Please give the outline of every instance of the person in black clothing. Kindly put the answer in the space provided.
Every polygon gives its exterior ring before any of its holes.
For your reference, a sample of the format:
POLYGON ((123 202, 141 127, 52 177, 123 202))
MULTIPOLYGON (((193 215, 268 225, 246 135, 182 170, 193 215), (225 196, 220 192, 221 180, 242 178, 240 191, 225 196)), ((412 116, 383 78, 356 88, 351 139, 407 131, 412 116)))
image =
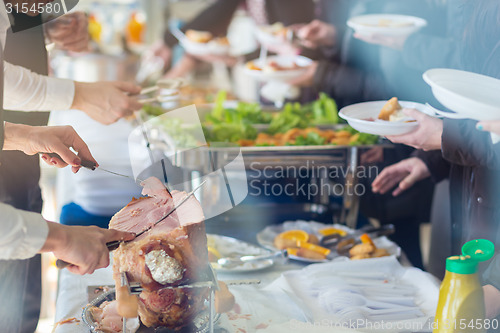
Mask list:
MULTIPOLYGON (((335 41, 327 47, 323 44, 322 49, 327 59, 316 62, 305 76, 291 82, 302 86, 310 85, 317 91, 324 91, 335 99, 339 107, 372 100, 385 100, 396 96, 419 102, 425 101, 429 93, 423 88, 424 84, 421 78, 422 73, 405 65, 405 63, 393 61, 394 68, 405 78, 406 83, 412 85, 411 94, 401 86, 393 86, 388 77, 388 68, 381 65, 383 57, 378 46, 368 44, 355 38, 351 29, 346 29, 345 24, 349 17, 371 13, 392 12, 402 14, 425 15, 425 8, 420 1, 356 1, 336 0, 338 1, 321 1, 323 20, 329 22, 313 21, 298 31, 299 36, 311 41, 315 41, 315 29, 317 35, 327 35, 326 31, 334 31, 335 41)), ((420 246, 420 223, 429 220, 430 207, 433 193, 433 184, 429 180, 421 182, 418 186, 398 197, 387 194, 382 195, 369 190, 361 197, 360 211, 364 216, 376 218, 383 224, 394 223, 397 231, 391 238, 401 246, 414 266, 423 268, 423 264, 420 246)), ((361 156, 361 163, 375 164, 381 169, 410 156, 414 150, 397 144, 394 148, 388 149, 376 148, 361 156)), ((368 190, 374 178, 361 180, 368 190)))
MULTIPOLYGON (((437 119, 421 114, 416 111, 410 111, 410 115, 419 121, 420 125, 416 131, 407 135, 389 138, 391 140, 434 151, 430 152, 419 152, 418 156, 426 165, 431 176, 437 180, 447 177, 450 179, 451 210, 452 222, 451 228, 443 233, 435 236, 452 243, 447 256, 459 253, 462 245, 471 239, 482 238, 488 239, 496 243, 500 240, 498 221, 500 217, 500 176, 500 145, 493 143, 489 134, 476 130, 476 121, 466 120, 437 119)), ((500 64, 494 55, 498 53, 498 43, 500 3, 493 0, 448 2, 448 6, 461 10, 463 14, 447 24, 462 31, 457 33, 454 45, 460 50, 459 58, 463 69, 500 78, 500 64)), ((380 177, 396 183, 401 179, 399 165, 389 167, 387 172, 383 172, 380 177)), ((444 271, 444 259, 440 264, 444 271)))

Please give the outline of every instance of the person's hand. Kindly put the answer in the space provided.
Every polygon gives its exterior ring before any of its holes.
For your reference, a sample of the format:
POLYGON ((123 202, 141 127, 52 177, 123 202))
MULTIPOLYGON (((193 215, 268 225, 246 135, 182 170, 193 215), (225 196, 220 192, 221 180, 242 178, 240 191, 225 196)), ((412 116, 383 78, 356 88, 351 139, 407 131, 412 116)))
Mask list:
POLYGON ((360 159, 360 164, 363 165, 368 165, 378 163, 383 161, 384 151, 382 147, 374 147, 365 152, 361 154, 360 159))
POLYGON ((492 319, 500 315, 500 291, 492 285, 485 285, 483 287, 485 306, 486 314, 486 318, 492 319))
POLYGON ((354 33, 354 37, 358 39, 368 43, 387 47, 392 48, 396 50, 402 50, 408 36, 390 36, 375 34, 368 35, 364 34, 354 33))
POLYGON ((377 193, 384 194, 399 183, 398 187, 392 192, 392 196, 397 196, 414 185, 417 182, 430 176, 430 173, 425 163, 419 158, 412 157, 401 161, 385 168, 382 171, 375 179, 372 184, 372 192, 377 193))
POLYGON ((304 25, 297 30, 297 35, 301 41, 301 44, 307 47, 312 48, 317 48, 321 46, 332 46, 336 44, 337 32, 334 26, 326 23, 319 20, 313 20, 308 24, 304 25))
POLYGON ((308 67, 306 71, 300 76, 296 78, 289 81, 288 83, 291 85, 302 87, 307 87, 312 86, 314 79, 315 74, 318 66, 318 62, 314 61, 308 67))
POLYGON ((121 118, 131 116, 134 111, 141 109, 142 105, 138 102, 136 98, 129 96, 140 93, 141 87, 128 82, 112 81, 109 82, 101 81, 92 83, 75 82, 75 95, 71 108, 80 110, 84 112, 93 119, 103 124, 107 125, 115 122, 121 118))
POLYGON ((18 150, 23 152, 28 155, 33 155, 39 153, 43 153, 42 158, 47 164, 61 168, 71 164, 74 174, 80 169, 82 159, 94 162, 98 165, 90 152, 88 147, 85 143, 71 126, 32 126, 17 124, 6 123, 5 128, 5 137, 4 150, 18 150), (54 153, 59 155, 62 159, 49 155, 48 153, 54 153), (77 152, 77 156, 70 148, 77 152))
POLYGON ((72 12, 47 23, 45 31, 46 35, 50 41, 54 43, 58 48, 74 52, 81 52, 88 51, 89 41, 90 39, 88 31, 88 20, 86 14, 82 12, 72 12))
POLYGON ((443 120, 429 116, 415 109, 403 109, 403 113, 419 122, 416 130, 406 134, 395 136, 387 136, 385 137, 394 143, 400 143, 420 149, 426 150, 436 150, 441 149, 441 138, 443 131, 443 120))
POLYGON ((104 229, 94 226, 67 226, 51 222, 47 222, 49 229, 49 233, 46 241, 40 252, 52 252, 57 258, 65 261, 71 264, 67 268, 70 272, 78 274, 91 274, 97 269, 109 266, 109 252, 106 246, 107 242, 122 240, 126 241, 134 239, 135 235, 131 233, 110 229, 104 229))
POLYGON ((500 135, 500 120, 496 120, 492 121, 482 121, 477 123, 476 126, 476 127, 478 130, 491 132, 495 134, 500 135))

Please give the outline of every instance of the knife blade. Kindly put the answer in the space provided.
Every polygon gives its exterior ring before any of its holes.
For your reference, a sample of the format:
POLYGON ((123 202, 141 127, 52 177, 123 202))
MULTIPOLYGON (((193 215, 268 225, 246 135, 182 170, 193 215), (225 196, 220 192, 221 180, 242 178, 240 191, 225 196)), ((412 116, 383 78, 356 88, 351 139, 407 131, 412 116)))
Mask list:
MULTIPOLYGON (((165 286, 160 289, 174 289, 197 288, 210 287, 214 284, 212 280, 208 281, 198 282, 183 285, 175 286, 165 286)), ((257 279, 244 279, 240 280, 233 280, 223 281, 227 286, 234 285, 260 284, 262 282, 257 279)), ((143 290, 142 286, 138 283, 131 283, 130 286, 130 294, 140 294, 143 290)))
MULTIPOLYGON (((158 220, 153 224, 135 235, 136 238, 152 229, 155 226, 164 220, 168 217, 177 209, 183 204, 200 188, 206 183, 206 180, 203 181, 189 193, 176 205, 168 212, 164 216, 158 220)), ((109 251, 113 251, 113 250, 117 249, 122 242, 129 242, 127 241, 123 241, 117 240, 119 241, 114 241, 106 243, 106 245, 109 251)), ((60 269, 67 267, 71 263, 58 259, 56 262, 56 267, 60 269)))

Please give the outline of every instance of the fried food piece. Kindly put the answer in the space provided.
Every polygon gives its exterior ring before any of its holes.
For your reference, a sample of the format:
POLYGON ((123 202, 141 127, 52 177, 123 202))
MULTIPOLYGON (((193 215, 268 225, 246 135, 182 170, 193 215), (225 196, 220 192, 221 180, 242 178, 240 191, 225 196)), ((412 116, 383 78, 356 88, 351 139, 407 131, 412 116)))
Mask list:
POLYGON ((342 146, 347 145, 348 145, 350 141, 349 138, 338 137, 331 140, 332 145, 333 144, 342 146))
POLYGON ((186 36, 190 41, 198 43, 208 43, 209 41, 213 39, 213 34, 207 31, 201 31, 189 29, 185 33, 186 36))
POLYGON ((383 106, 378 116, 378 119, 389 121, 390 121, 391 114, 392 115, 401 110, 402 110, 402 108, 398 101, 397 97, 393 97, 383 106))
POLYGON ((319 239, 316 235, 309 233, 309 238, 308 242, 312 244, 318 245, 319 243, 319 239))
POLYGON ((376 248, 373 245, 369 244, 363 244, 365 243, 356 245, 349 250, 350 257, 351 256, 352 256, 364 254, 370 255, 374 252, 376 248))
POLYGON ((274 242, 274 247, 275 247, 280 250, 282 250, 286 248, 294 248, 298 246, 297 244, 297 240, 289 239, 281 237, 279 235, 275 237, 274 242))
POLYGON ((213 40, 215 41, 215 42, 221 45, 230 45, 229 41, 227 37, 220 37, 213 40))
POLYGON ((351 260, 355 260, 368 259, 372 257, 368 254, 359 254, 357 255, 351 256, 350 258, 351 260))
POLYGON ((371 255, 372 258, 376 258, 380 257, 389 256, 390 254, 386 249, 382 248, 377 248, 371 255))
POLYGON ((272 136, 265 133, 259 133, 255 141, 255 145, 264 145, 269 144, 267 145, 272 145, 276 144, 276 139, 272 136))
POLYGON ((349 138, 351 137, 351 133, 349 131, 343 130, 339 130, 341 131, 336 132, 336 137, 339 138, 349 138))
POLYGON ((234 307, 235 303, 235 299, 234 295, 230 292, 227 286, 224 282, 220 281, 218 281, 219 286, 220 290, 216 290, 215 293, 215 308, 217 313, 222 313, 230 311, 234 307))
POLYGON ((327 141, 329 142, 335 138, 336 138, 336 131, 332 130, 325 130, 321 132, 320 135, 322 137, 327 141))
POLYGON ((323 254, 319 252, 304 248, 298 248, 297 251, 297 255, 304 258, 314 260, 325 260, 326 258, 327 257, 323 254))
POLYGON ((252 70, 259 70, 257 71, 263 70, 252 61, 248 61, 250 62, 247 62, 246 67, 247 69, 252 70))
POLYGON ((282 141, 286 143, 287 142, 295 141, 295 139, 299 136, 303 135, 303 131, 301 129, 297 128, 292 128, 294 129, 291 129, 284 134, 282 138, 282 141))
POLYGON ((237 141, 237 144, 242 147, 254 146, 255 145, 255 141, 251 140, 242 139, 237 141))

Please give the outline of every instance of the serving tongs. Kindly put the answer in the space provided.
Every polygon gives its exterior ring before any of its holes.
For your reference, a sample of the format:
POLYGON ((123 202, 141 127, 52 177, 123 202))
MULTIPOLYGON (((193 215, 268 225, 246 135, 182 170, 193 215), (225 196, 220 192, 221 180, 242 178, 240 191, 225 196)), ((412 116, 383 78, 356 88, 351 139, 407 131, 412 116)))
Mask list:
POLYGON ((282 260, 288 259, 288 252, 285 248, 284 250, 274 252, 266 254, 260 255, 255 255, 235 256, 219 258, 216 263, 223 268, 231 268, 242 265, 246 263, 252 263, 261 261, 266 260, 273 260, 278 258, 282 258, 282 260))
MULTIPOLYGON (((151 225, 135 235, 136 238, 149 231, 155 226, 164 220, 168 217, 182 205, 200 188, 206 183, 206 180, 202 182, 182 199, 182 200, 171 209, 161 218, 151 225)), ((106 243, 106 245, 109 251, 112 251, 118 248, 120 244, 128 241, 117 240, 119 241, 114 241, 106 243)), ((56 266, 60 269, 67 267, 71 263, 58 259, 56 262, 56 266)))
POLYGON ((177 99, 179 98, 179 89, 186 85, 186 80, 183 78, 175 78, 171 79, 161 79, 157 81, 155 85, 148 87, 144 88, 140 91, 139 95, 147 95, 155 92, 155 95, 151 97, 147 97, 138 99, 138 102, 144 104, 153 102, 157 101, 160 102, 164 102, 177 99))
POLYGON ((392 224, 388 224, 380 227, 369 226, 357 230, 353 233, 342 236, 339 234, 334 234, 322 237, 320 241, 320 245, 327 248, 334 248, 339 254, 346 253, 351 248, 355 245, 360 243, 360 235, 367 234, 371 239, 377 238, 383 236, 389 236, 395 232, 395 226, 392 224))

